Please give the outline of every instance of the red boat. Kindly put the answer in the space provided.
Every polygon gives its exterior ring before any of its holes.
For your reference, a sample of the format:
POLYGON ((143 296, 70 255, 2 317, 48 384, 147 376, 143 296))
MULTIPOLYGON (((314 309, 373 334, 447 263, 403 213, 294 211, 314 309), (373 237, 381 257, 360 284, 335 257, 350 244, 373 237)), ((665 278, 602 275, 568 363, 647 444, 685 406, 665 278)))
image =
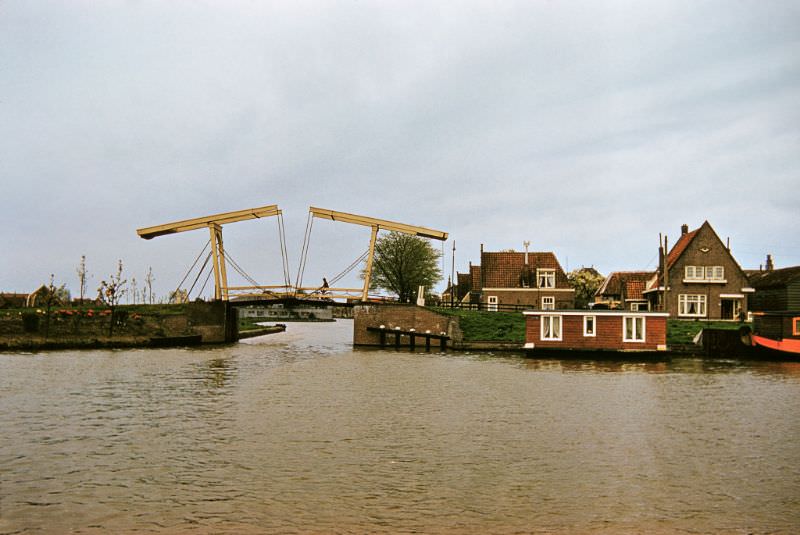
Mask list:
POLYGON ((800 357, 800 340, 794 339, 773 340, 771 339, 753 334, 751 338, 753 346, 759 346, 773 350, 778 351, 797 354, 800 357))
POLYGON ((743 333, 743 341, 752 347, 760 357, 784 360, 800 360, 800 312, 786 311, 782 312, 753 312, 753 333, 743 333))

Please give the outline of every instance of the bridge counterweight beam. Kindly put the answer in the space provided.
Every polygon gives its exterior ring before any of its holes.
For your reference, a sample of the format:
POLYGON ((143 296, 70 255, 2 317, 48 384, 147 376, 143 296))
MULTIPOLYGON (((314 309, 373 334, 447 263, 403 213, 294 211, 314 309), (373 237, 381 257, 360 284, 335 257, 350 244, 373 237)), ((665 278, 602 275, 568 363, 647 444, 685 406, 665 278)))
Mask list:
POLYGON ((378 230, 379 230, 379 226, 373 224, 370 241, 369 251, 367 258, 367 263, 365 269, 365 281, 362 294, 362 301, 366 302, 368 298, 368 289, 369 291, 373 262, 374 252, 378 230))

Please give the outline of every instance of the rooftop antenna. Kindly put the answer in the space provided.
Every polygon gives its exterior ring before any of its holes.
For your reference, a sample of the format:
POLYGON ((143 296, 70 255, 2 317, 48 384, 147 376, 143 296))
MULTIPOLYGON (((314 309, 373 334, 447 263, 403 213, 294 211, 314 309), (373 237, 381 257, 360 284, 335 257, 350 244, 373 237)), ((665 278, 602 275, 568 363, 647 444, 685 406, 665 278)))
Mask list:
POLYGON ((525 250, 525 265, 529 265, 529 260, 528 249, 531 242, 526 240, 523 243, 525 250))

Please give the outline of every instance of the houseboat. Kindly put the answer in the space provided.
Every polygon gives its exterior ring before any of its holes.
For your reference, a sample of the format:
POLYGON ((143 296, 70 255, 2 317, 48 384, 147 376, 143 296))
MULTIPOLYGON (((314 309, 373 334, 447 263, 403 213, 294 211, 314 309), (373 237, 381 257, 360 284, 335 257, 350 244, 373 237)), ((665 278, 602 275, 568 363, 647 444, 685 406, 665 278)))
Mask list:
POLYGON ((745 326, 742 332, 742 341, 753 348, 752 356, 759 358, 781 360, 795 360, 800 361, 800 311, 781 311, 777 312, 753 312, 753 328, 751 333, 745 326))
POLYGON ((604 359, 669 360, 666 340, 668 312, 644 312, 617 310, 525 310, 526 326, 525 351, 528 356, 543 357, 604 359))

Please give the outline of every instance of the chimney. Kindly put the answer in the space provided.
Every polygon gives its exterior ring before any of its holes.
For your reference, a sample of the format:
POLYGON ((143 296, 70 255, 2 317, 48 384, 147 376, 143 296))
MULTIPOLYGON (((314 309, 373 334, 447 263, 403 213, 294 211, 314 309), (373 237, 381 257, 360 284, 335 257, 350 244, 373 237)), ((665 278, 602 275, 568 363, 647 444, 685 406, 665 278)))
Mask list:
POLYGON ((482 254, 484 251, 484 245, 482 242, 480 245, 480 253, 482 254))
POLYGON ((771 254, 768 254, 766 258, 766 271, 772 271, 774 270, 774 266, 773 261, 771 254))
POLYGON ((530 243, 530 241, 524 241, 525 255, 524 262, 527 267, 529 264, 529 255, 528 250, 530 243))
POLYGON ((688 233, 688 226, 687 224, 683 224, 681 227, 681 235, 689 234, 688 233))

